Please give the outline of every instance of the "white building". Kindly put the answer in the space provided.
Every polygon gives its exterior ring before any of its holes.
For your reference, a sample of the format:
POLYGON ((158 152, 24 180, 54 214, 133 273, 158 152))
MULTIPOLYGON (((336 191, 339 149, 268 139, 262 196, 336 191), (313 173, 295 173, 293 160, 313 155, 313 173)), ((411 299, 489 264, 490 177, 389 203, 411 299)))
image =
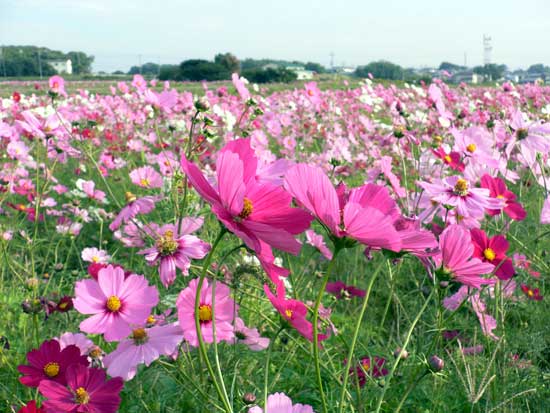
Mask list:
POLYGON ((53 67, 57 74, 66 74, 71 75, 73 72, 71 59, 66 59, 68 60, 51 60, 47 61, 48 64, 53 67))
POLYGON ((307 70, 302 66, 287 66, 286 69, 293 72, 297 75, 297 80, 309 80, 314 78, 315 72, 311 71, 312 70, 307 70))

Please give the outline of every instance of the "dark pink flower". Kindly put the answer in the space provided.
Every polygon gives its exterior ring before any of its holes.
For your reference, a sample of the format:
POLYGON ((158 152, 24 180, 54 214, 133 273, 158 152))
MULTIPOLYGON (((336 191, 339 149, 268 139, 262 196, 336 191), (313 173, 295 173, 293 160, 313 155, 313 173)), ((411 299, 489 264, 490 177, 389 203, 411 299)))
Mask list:
POLYGON ((154 196, 147 196, 140 198, 136 198, 136 196, 129 192, 125 194, 127 203, 121 210, 113 222, 110 224, 109 228, 112 232, 119 228, 122 223, 130 221, 135 218, 139 214, 149 214, 155 207, 156 202, 160 200, 162 197, 154 196))
POLYGON ((335 282, 331 282, 327 283, 326 290, 329 293, 333 294, 337 299, 353 297, 365 297, 365 290, 359 289, 354 286, 349 286, 341 281, 337 281, 335 282))
POLYGON ((509 244, 505 237, 501 235, 497 235, 491 238, 488 238, 485 232, 479 229, 472 229, 470 232, 474 250, 473 256, 480 259, 484 262, 488 262, 494 265, 496 269, 495 274, 500 280, 507 280, 511 278, 515 275, 515 270, 512 263, 512 260, 505 255, 509 247, 509 244))
POLYGON ((528 286, 525 284, 521 284, 521 289, 524 293, 529 299, 537 301, 541 301, 544 297, 540 295, 540 290, 537 288, 532 288, 528 286))
POLYGON ((121 401, 119 394, 123 387, 123 380, 119 377, 107 380, 105 371, 98 368, 90 368, 77 364, 73 364, 67 368, 67 385, 65 386, 55 382, 49 381, 44 381, 40 383, 39 388, 40 393, 47 399, 43 404, 46 413, 114 413, 117 411, 121 401))
POLYGON ((50 381, 54 381, 62 384, 66 383, 65 373, 68 366, 75 363, 79 363, 88 367, 88 361, 86 356, 82 356, 79 348, 74 345, 70 345, 61 350, 60 343, 54 339, 52 340, 44 341, 41 345, 39 349, 35 349, 27 353, 27 358, 29 365, 19 365, 17 370, 25 376, 19 378, 19 381, 23 384, 30 387, 37 387, 41 381, 45 380, 50 381))
POLYGON ((507 189, 505 182, 501 179, 496 177, 494 178, 487 174, 484 174, 481 179, 481 187, 484 188, 489 189, 491 197, 503 200, 504 201, 504 205, 502 209, 487 209, 487 213, 492 216, 500 214, 502 210, 511 218, 518 221, 524 220, 526 216, 526 212, 520 203, 516 202, 516 195, 507 189))

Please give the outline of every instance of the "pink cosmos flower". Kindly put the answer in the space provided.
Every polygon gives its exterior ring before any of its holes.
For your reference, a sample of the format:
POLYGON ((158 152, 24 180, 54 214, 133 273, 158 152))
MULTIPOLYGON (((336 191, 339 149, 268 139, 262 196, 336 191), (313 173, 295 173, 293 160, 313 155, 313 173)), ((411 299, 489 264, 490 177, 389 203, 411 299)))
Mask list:
POLYGON ((120 211, 114 221, 110 224, 109 228, 112 232, 119 228, 122 223, 130 221, 135 218, 139 214, 148 214, 155 208, 155 204, 162 198, 155 196, 146 196, 138 199, 134 194, 127 192, 125 193, 127 204, 120 211))
POLYGON ((518 221, 525 219, 527 213, 520 203, 516 202, 516 195, 507 189, 505 182, 499 178, 494 178, 487 174, 484 174, 481 179, 481 187, 484 188, 489 189, 491 198, 495 198, 500 199, 504 202, 504 206, 500 209, 489 209, 486 211, 489 215, 494 216, 500 214, 502 210, 511 218, 518 221))
POLYGON ((509 244, 505 237, 501 235, 497 235, 491 238, 488 238, 485 232, 479 229, 473 229, 470 231, 474 250, 473 256, 480 259, 484 262, 488 262, 494 265, 496 269, 495 274, 500 280, 507 280, 511 278, 516 274, 511 259, 506 256, 506 253, 509 247, 509 244))
POLYGON ((81 364, 88 367, 88 362, 86 357, 81 355, 79 348, 73 345, 68 346, 62 350, 58 341, 54 339, 52 340, 44 341, 38 349, 35 349, 27 353, 27 359, 30 365, 18 365, 18 371, 24 375, 18 379, 24 385, 31 387, 37 387, 41 381, 54 381, 62 384, 66 384, 66 369, 72 364, 81 364))
POLYGON ((19 409, 17 413, 45 413, 45 411, 41 408, 37 407, 36 401, 35 400, 31 400, 24 406, 19 409))
POLYGON ((482 262, 479 258, 472 258, 474 252, 474 248, 469 231, 458 225, 451 225, 442 232, 439 242, 441 252, 437 255, 433 257, 436 264, 439 268, 437 272, 441 276, 447 281, 455 281, 471 287, 478 288, 485 284, 494 284, 496 280, 483 278, 482 275, 491 273, 495 267, 491 264, 482 262))
POLYGON ((173 283, 176 277, 176 267, 182 271, 183 275, 187 276, 191 265, 191 259, 200 259, 204 258, 210 249, 210 245, 189 233, 196 231, 202 224, 202 219, 186 218, 182 223, 181 231, 178 235, 177 225, 169 224, 154 228, 150 224, 146 229, 156 241, 155 246, 138 252, 146 257, 145 259, 149 265, 154 265, 159 262, 159 275, 164 286, 167 287, 173 283))
POLYGON ((95 182, 93 181, 82 181, 81 183, 81 187, 84 193, 90 198, 96 200, 101 203, 105 200, 105 196, 106 196, 105 192, 95 189, 95 182))
POLYGON ((158 188, 162 187, 163 181, 162 177, 156 170, 149 166, 146 166, 135 169, 130 172, 130 176, 132 183, 141 187, 146 188, 158 188))
POLYGON ((173 108, 177 103, 178 96, 178 92, 174 89, 170 90, 166 90, 160 93, 157 93, 149 89, 145 89, 144 95, 145 101, 153 106, 162 110, 167 113, 171 113, 173 108))
POLYGON ((117 341, 127 337, 132 331, 131 325, 142 325, 148 317, 152 309, 158 302, 158 292, 155 286, 149 286, 147 280, 141 275, 132 274, 126 278, 123 269, 110 266, 99 271, 97 281, 89 279, 78 281, 75 288, 74 308, 82 314, 89 314, 93 315, 80 323, 80 329, 85 332, 93 334, 104 334, 105 341, 117 341))
POLYGON ((311 245, 318 249, 321 253, 326 259, 331 260, 333 255, 332 253, 325 243, 322 235, 316 233, 311 228, 305 231, 306 238, 306 242, 311 245))
POLYGON ((536 156, 537 152, 546 153, 550 150, 550 125, 541 121, 533 122, 527 122, 521 110, 517 110, 511 115, 510 126, 514 131, 512 138, 506 149, 508 156, 510 155, 514 147, 518 145, 521 153, 528 166, 532 167, 536 162, 536 156))
POLYGON ((354 297, 365 297, 366 291, 355 287, 356 286, 347 286, 344 282, 340 281, 332 282, 327 283, 326 290, 327 292, 332 294, 338 299, 354 297))
MULTIPOLYGON (((213 289, 206 279, 202 286, 200 294, 199 315, 202 337, 206 343, 214 343, 213 330, 213 320, 215 321, 216 329, 216 342, 225 341, 231 341, 234 336, 233 319, 237 313, 238 307, 230 296, 230 289, 224 284, 217 282, 215 289, 215 298, 213 301, 213 289), (212 302, 215 301, 214 308, 212 302)), ((185 289, 181 291, 176 302, 176 306, 178 310, 178 319, 185 338, 191 346, 198 346, 199 344, 195 323, 195 299, 198 283, 198 279, 193 279, 185 289)))
POLYGON ((363 387, 367 382, 367 377, 377 378, 382 377, 388 375, 389 371, 384 367, 386 360, 385 358, 376 356, 372 357, 362 357, 359 361, 359 365, 356 366, 355 369, 351 369, 350 374, 353 374, 354 370, 357 375, 360 387, 363 387))
POLYGON ((285 176, 284 188, 296 198, 299 203, 317 217, 330 231, 337 238, 349 237, 369 246, 397 251, 401 250, 401 239, 393 225, 393 219, 390 215, 394 206, 391 201, 380 196, 375 198, 382 193, 375 191, 378 187, 372 184, 368 184, 358 188, 352 189, 349 196, 343 192, 339 195, 327 176, 320 168, 304 164, 297 164, 290 169, 285 176))
POLYGON ((461 155, 457 152, 451 152, 447 153, 441 146, 436 150, 432 150, 432 153, 443 161, 443 162, 454 170, 461 172, 463 172, 465 168, 465 164, 461 160, 461 155))
POLYGON ((541 301, 544 297, 540 295, 540 290, 537 288, 532 288, 528 286, 525 284, 521 284, 521 289, 522 291, 529 299, 537 301, 541 301))
MULTIPOLYGON (((273 294, 267 285, 264 285, 264 290, 269 300, 282 317, 305 338, 310 341, 313 341, 313 326, 311 322, 307 320, 308 309, 304 303, 298 300, 285 298, 285 290, 283 282, 276 285, 276 295, 273 294)), ((328 334, 319 334, 318 337, 319 342, 320 342, 328 338, 328 334)))
MULTIPOLYGON (((275 393, 268 396, 267 400, 267 404, 265 407, 265 413, 315 413, 313 409, 310 405, 294 404, 290 398, 283 393, 275 393)), ((258 406, 254 406, 248 410, 248 413, 264 413, 264 410, 258 406)))
POLYGON ((81 253, 81 257, 83 261, 94 263, 104 264, 110 262, 111 258, 106 251, 93 247, 89 247, 83 249, 81 253))
POLYGON ((120 377, 126 381, 133 379, 137 371, 137 366, 141 364, 148 366, 162 355, 172 355, 183 338, 183 333, 178 323, 171 324, 155 326, 151 328, 138 328, 134 329, 130 337, 120 342, 115 350, 103 358, 103 362, 108 374, 112 377, 120 377))
POLYGON ((269 345, 271 339, 262 337, 256 328, 250 328, 246 327, 245 323, 241 318, 237 317, 235 320, 235 335, 234 342, 243 344, 249 347, 250 350, 254 351, 258 351, 266 349, 269 345))
POLYGON ((540 218, 540 223, 543 224, 550 224, 550 195, 544 202, 543 207, 541 211, 540 218))
POLYGON ((475 188, 465 179, 458 176, 451 176, 441 180, 437 180, 433 183, 423 182, 418 182, 418 185, 424 189, 433 202, 437 202, 443 205, 455 207, 458 214, 463 217, 468 217, 479 218, 483 217, 486 209, 498 209, 502 208, 503 204, 502 200, 490 197, 490 190, 483 188, 475 188))
POLYGON ((306 212, 297 208, 290 208, 292 197, 280 187, 266 182, 260 182, 256 179, 258 160, 250 145, 250 139, 239 139, 227 143, 219 153, 216 164, 217 176, 217 190, 211 186, 196 166, 183 157, 180 163, 190 182, 203 198, 212 205, 212 210, 225 226, 244 241, 249 248, 253 248, 264 265, 272 257, 271 246, 294 255, 300 251, 301 245, 294 237, 309 227, 312 217, 306 212))
POLYGON ((61 351, 62 350, 71 345, 74 345, 79 348, 81 355, 87 355, 90 350, 95 347, 94 343, 88 337, 81 333, 76 333, 66 332, 56 339, 60 344, 61 351))
POLYGON ((247 101, 250 97, 250 93, 246 87, 244 82, 242 78, 239 77, 238 73, 233 73, 232 76, 232 82, 235 87, 237 90, 240 96, 243 101, 247 101))
POLYGON ((67 95, 66 91, 65 90, 65 83, 63 78, 57 75, 53 75, 55 76, 50 77, 48 82, 49 86, 49 90, 54 93, 62 95, 66 97, 67 95))
POLYGON ((73 364, 67 368, 67 387, 58 383, 47 381, 40 382, 39 389, 40 393, 47 399, 43 404, 44 410, 48 413, 114 413, 117 411, 121 401, 119 394, 123 387, 123 382, 120 376, 106 381, 106 374, 104 370, 97 368, 90 368, 77 364, 73 364))

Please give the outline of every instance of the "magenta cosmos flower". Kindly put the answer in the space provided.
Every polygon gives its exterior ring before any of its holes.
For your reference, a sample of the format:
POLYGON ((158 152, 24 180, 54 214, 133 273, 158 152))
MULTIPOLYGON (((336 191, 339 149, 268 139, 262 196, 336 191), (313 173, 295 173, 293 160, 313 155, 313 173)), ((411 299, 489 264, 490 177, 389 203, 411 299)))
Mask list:
POLYGON ((435 181, 434 183, 420 182, 417 184, 424 189, 431 200, 446 206, 450 206, 455 207, 458 215, 464 217, 483 218, 486 209, 501 209, 504 203, 501 199, 495 198, 491 198, 489 190, 484 188, 475 188, 465 179, 458 176, 451 176, 441 180, 435 181))
MULTIPOLYGON (((213 289, 206 279, 204 280, 200 294, 199 313, 198 318, 199 318, 203 340, 207 343, 214 343, 213 330, 213 320, 215 321, 216 329, 216 342, 225 341, 231 341, 234 336, 233 320, 237 313, 238 307, 230 295, 230 289, 225 284, 217 283, 215 290, 214 309, 213 306, 213 289)), ((187 288, 182 290, 176 302, 176 306, 178 310, 178 318, 185 339, 193 346, 198 346, 199 344, 195 323, 195 298, 197 291, 198 279, 192 279, 187 288)))
POLYGON ((106 374, 104 370, 97 368, 90 368, 77 364, 73 364, 67 368, 67 387, 57 383, 49 381, 40 382, 39 391, 47 400, 43 403, 43 407, 46 413, 114 413, 117 411, 121 401, 119 394, 123 387, 123 382, 120 376, 106 381, 106 374))
POLYGON ((130 221, 140 214, 148 214, 155 208, 155 204, 162 198, 157 196, 147 196, 140 198, 138 198, 130 192, 126 192, 125 195, 127 203, 121 210, 109 227, 112 232, 119 228, 122 223, 130 221))
POLYGON ((145 188, 158 188, 162 187, 163 181, 162 177, 156 170, 149 166, 146 166, 135 169, 130 172, 130 176, 132 183, 138 186, 145 188))
POLYGON ((296 164, 285 175, 284 188, 304 207, 317 217, 333 235, 338 238, 349 237, 371 247, 397 251, 401 250, 401 238, 393 224, 394 218, 395 204, 386 192, 378 191, 381 187, 371 184, 352 189, 348 194, 344 186, 339 195, 326 175, 320 168, 304 164, 296 164))
POLYGON ((82 356, 79 348, 74 345, 69 345, 62 350, 60 344, 56 339, 45 341, 41 344, 40 349, 35 349, 27 353, 27 358, 29 365, 19 365, 17 370, 25 376, 19 378, 20 382, 29 387, 37 387, 41 381, 45 380, 59 382, 57 383, 66 384, 66 370, 69 365, 78 363, 88 367, 88 361, 86 356, 82 356))
POLYGON ((36 402, 35 400, 31 400, 24 406, 19 409, 17 413, 46 413, 43 409, 38 407, 36 402))
POLYGON ((259 332, 256 328, 250 328, 246 326, 244 322, 241 318, 237 317, 234 324, 235 333, 234 344, 238 343, 246 345, 250 350, 254 351, 258 351, 266 349, 269 345, 271 339, 262 337, 259 332))
POLYGON ((212 205, 212 210, 218 218, 228 229, 239 237, 262 258, 271 252, 269 246, 294 254, 300 252, 301 244, 293 237, 308 228, 312 219, 310 215, 301 209, 289 207, 293 198, 280 187, 267 182, 259 182, 257 178, 258 161, 248 139, 239 139, 227 143, 218 154, 216 165, 217 177, 216 189, 209 183, 196 166, 183 157, 181 161, 182 166, 190 182, 203 198, 212 205))
POLYGON ((486 174, 481 177, 481 187, 484 188, 489 189, 491 198, 501 199, 504 204, 501 209, 490 209, 486 211, 489 215, 494 216, 500 214, 502 210, 511 218, 518 221, 525 219, 527 213, 520 203, 516 202, 516 196, 513 192, 508 190, 504 181, 499 178, 494 178, 486 174))
POLYGON ((103 358, 104 365, 107 369, 107 373, 112 377, 120 377, 127 381, 132 379, 135 375, 139 364, 144 364, 148 366, 162 355, 169 355, 173 354, 183 339, 183 333, 178 323, 148 328, 140 328, 134 329, 130 337, 120 342, 115 350, 103 358))
POLYGON ((509 246, 509 244, 505 237, 501 235, 497 235, 491 238, 487 237, 486 233, 482 230, 478 229, 471 229, 471 237, 474 248, 473 256, 480 259, 485 262, 489 262, 495 266, 495 275, 502 280, 508 280, 515 275, 515 270, 511 259, 506 256, 509 246))
POLYGON ((495 280, 491 279, 483 278, 482 275, 491 273, 494 269, 494 265, 489 263, 484 263, 478 258, 472 258, 474 251, 474 246, 469 231, 458 225, 451 225, 444 230, 440 237, 439 243, 441 252, 433 258, 438 268, 436 273, 441 276, 443 281, 455 281, 470 287, 479 288, 485 284, 494 284, 495 280))
POLYGON ((159 272, 160 278, 164 286, 167 287, 173 283, 176 277, 176 268, 180 269, 184 275, 188 275, 191 264, 191 259, 201 259, 207 254, 210 249, 210 245, 190 233, 196 231, 202 225, 202 220, 188 218, 183 222, 181 231, 178 236, 177 225, 167 224, 160 227, 152 224, 148 226, 146 230, 156 241, 153 247, 140 251, 139 254, 143 254, 148 264, 153 265, 159 262, 159 272))
MULTIPOLYGON (((282 317, 305 338, 310 341, 313 341, 313 324, 307 320, 308 309, 304 303, 298 300, 285 298, 285 288, 282 282, 276 285, 277 295, 274 295, 270 290, 268 285, 264 285, 264 290, 269 300, 282 317)), ((318 339, 320 342, 328 338, 328 334, 319 334, 318 339)))
POLYGON ((92 316, 81 322, 80 329, 87 333, 104 335, 106 341, 117 341, 127 337, 132 332, 131 325, 142 325, 147 319, 152 309, 158 302, 158 292, 155 286, 149 286, 147 280, 141 275, 132 274, 125 278, 124 270, 109 266, 100 270, 98 274, 98 280, 82 280, 76 283, 74 305, 75 309, 83 314, 92 314, 92 316))
MULTIPOLYGON (((268 396, 267 401, 267 405, 265 406, 265 413, 315 413, 313 409, 310 405, 294 404, 290 398, 283 393, 275 393, 268 396)), ((258 406, 254 406, 248 410, 248 413, 263 413, 264 410, 258 406)))

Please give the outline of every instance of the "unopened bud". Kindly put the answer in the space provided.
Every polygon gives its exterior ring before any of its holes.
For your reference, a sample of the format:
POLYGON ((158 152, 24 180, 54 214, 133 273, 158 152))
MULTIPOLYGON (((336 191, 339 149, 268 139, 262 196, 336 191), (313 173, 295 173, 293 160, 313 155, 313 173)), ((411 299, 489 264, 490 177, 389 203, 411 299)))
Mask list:
POLYGON ((248 392, 243 395, 243 402, 248 405, 255 403, 256 399, 256 396, 252 393, 248 392))
POLYGON ((439 372, 443 370, 444 366, 444 362, 442 359, 435 355, 434 355, 430 357, 429 362, 430 367, 432 371, 437 372, 439 372))
POLYGON ((401 359, 407 359, 409 355, 409 354, 405 349, 403 352, 401 348, 397 348, 393 353, 394 357, 398 358, 401 353, 401 359))

